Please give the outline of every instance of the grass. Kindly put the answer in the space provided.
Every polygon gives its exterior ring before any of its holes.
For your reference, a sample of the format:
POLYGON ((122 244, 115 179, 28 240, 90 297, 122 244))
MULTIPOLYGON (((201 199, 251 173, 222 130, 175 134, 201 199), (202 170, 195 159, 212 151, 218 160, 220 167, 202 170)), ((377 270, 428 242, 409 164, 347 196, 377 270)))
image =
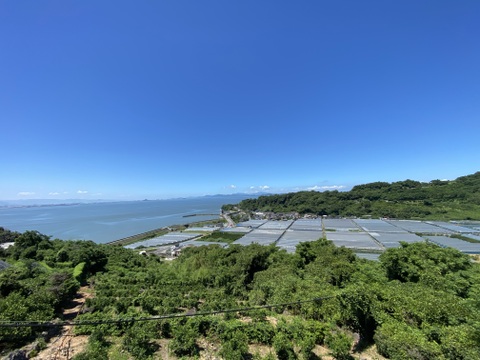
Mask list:
POLYGON ((45 269, 50 272, 53 271, 53 268, 48 265, 43 261, 39 261, 38 263, 45 269))
POLYGON ((245 235, 244 234, 236 233, 228 233, 217 231, 211 233, 211 234, 198 239, 197 240, 201 241, 216 242, 227 243, 231 243, 240 238, 245 235))
POLYGON ((84 262, 80 262, 82 263, 77 264, 73 270, 73 276, 76 280, 80 282, 84 273, 85 264, 87 264, 84 262))
POLYGON ((213 226, 217 225, 220 226, 226 223, 225 219, 221 218, 220 219, 208 220, 206 221, 194 222, 187 225, 194 227, 213 226))
POLYGON ((480 241, 475 239, 472 239, 462 235, 457 234, 453 234, 449 236, 452 238, 455 238, 461 240, 471 243, 480 243, 480 241))

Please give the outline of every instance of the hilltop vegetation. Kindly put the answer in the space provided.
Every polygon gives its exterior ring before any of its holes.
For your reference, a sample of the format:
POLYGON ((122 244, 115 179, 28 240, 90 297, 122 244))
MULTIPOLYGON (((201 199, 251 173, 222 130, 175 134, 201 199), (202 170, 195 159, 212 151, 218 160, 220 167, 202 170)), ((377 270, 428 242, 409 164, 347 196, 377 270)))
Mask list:
POLYGON ((383 182, 377 182, 355 186, 348 192, 330 191, 321 192, 307 191, 277 195, 261 196, 256 199, 242 200, 239 204, 240 209, 251 211, 278 212, 298 212, 302 214, 309 213, 319 215, 358 217, 369 215, 376 217, 400 218, 405 219, 480 220, 480 172, 471 175, 460 177, 452 181, 434 180, 428 183, 408 180, 391 183, 383 182))
MULTIPOLYGON (((174 262, 164 262, 156 257, 145 257, 122 247, 99 245, 90 242, 52 240, 36 231, 15 235, 15 245, 2 253, 0 258, 13 265, 0 272, 0 315, 3 321, 50 320, 61 317, 61 307, 72 298, 81 283, 89 283, 95 296, 86 302, 86 313, 76 319, 90 321, 144 318, 167 314, 192 314, 222 309, 234 309, 276 304, 284 304, 253 311, 237 311, 220 314, 137 322, 133 321, 75 327, 75 333, 89 335, 90 339, 84 352, 76 355, 75 359, 157 359, 169 352, 169 358, 196 358, 202 353, 215 353, 225 359, 318 359, 320 344, 338 359, 350 359, 352 345, 361 348, 374 344, 381 355, 394 359, 480 359, 480 266, 456 250, 444 249, 428 243, 417 243, 386 251, 377 263, 359 259, 348 249, 336 247, 324 239, 299 245, 295 254, 289 254, 273 246, 230 246, 227 250, 215 245, 187 249, 174 262)), ((9 328, 0 326, 0 348, 15 348, 42 335, 43 328, 9 328)))

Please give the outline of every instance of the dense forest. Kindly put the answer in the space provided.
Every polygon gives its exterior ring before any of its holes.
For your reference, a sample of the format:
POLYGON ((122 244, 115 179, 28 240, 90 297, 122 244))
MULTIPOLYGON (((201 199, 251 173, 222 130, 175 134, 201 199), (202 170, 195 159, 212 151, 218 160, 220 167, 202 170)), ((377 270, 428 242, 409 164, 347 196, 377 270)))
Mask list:
POLYGON ((3 353, 35 340, 45 346, 51 329, 47 325, 36 327, 4 326, 13 321, 62 321, 62 309, 83 284, 93 293, 86 303, 85 311, 74 320, 84 325, 74 327, 74 333, 90 335, 84 352, 75 355, 74 359, 158 359, 162 357, 177 358, 196 358, 208 351, 225 359, 320 359, 323 354, 318 351, 321 346, 337 359, 351 359, 355 351, 374 346, 380 355, 393 359, 480 359, 480 265, 472 262, 468 256, 452 249, 444 249, 428 243, 405 244, 400 248, 387 250, 377 262, 357 258, 350 250, 336 247, 326 239, 300 244, 292 255, 274 246, 231 246, 225 249, 215 245, 187 249, 174 261, 161 261, 157 256, 145 256, 121 247, 95 244, 88 241, 69 241, 53 240, 37 232, 11 233, 4 236, 14 237, 15 245, 0 252, 0 259, 11 265, 0 272, 0 347, 3 353), (155 320, 154 316, 178 314, 155 320))
MULTIPOLYGON (((277 212, 297 212, 301 214, 309 213, 319 215, 354 217, 359 217, 369 215, 376 217, 384 217, 406 219, 471 220, 480 220, 480 172, 471 175, 460 177, 455 180, 449 181, 436 180, 426 183, 410 180, 401 181, 392 183, 378 182, 355 186, 349 191, 344 192, 334 191, 319 192, 315 191, 306 191, 277 195, 261 196, 256 199, 249 199, 241 201, 238 206, 242 209, 252 211, 277 212)), ((232 209, 232 205, 225 205, 224 210, 232 209)))

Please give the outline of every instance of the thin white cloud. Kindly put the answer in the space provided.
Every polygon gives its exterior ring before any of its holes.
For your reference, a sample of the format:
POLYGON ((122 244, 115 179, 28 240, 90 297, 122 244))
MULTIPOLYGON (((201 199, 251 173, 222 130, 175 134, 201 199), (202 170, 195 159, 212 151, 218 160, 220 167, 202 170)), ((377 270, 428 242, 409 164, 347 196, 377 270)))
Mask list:
POLYGON ((311 187, 306 188, 306 190, 320 191, 331 190, 340 190, 345 188, 345 186, 343 185, 338 185, 324 186, 320 186, 316 185, 311 187))
POLYGON ((236 189, 236 185, 233 184, 228 187, 231 189, 236 189))
POLYGON ((79 190, 78 189, 77 194, 86 194, 89 192, 85 190, 79 190))
POLYGON ((251 192, 255 192, 266 191, 270 189, 270 186, 266 185, 261 185, 263 186, 250 186, 250 188, 249 188, 251 192))
POLYGON ((49 195, 53 196, 60 195, 60 193, 58 192, 50 192, 49 195))
POLYGON ((23 192, 20 192, 16 195, 21 196, 28 196, 35 195, 35 192, 21 191, 23 192))
POLYGON ((322 189, 327 190, 338 190, 343 189, 347 186, 341 185, 334 185, 330 186, 323 186, 322 189))

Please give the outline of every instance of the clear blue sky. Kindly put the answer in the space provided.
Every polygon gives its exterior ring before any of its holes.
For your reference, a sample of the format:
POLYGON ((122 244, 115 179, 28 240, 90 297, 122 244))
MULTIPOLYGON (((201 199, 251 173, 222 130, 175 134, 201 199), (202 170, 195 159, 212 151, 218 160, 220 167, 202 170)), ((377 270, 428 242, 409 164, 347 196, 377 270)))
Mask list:
POLYGON ((307 188, 324 189, 377 181, 450 179, 480 171, 480 1, 381 1, 207 1, 29 1, 5 0, 0 2, 0 199, 45 198, 141 199, 266 190, 276 192, 307 188))

